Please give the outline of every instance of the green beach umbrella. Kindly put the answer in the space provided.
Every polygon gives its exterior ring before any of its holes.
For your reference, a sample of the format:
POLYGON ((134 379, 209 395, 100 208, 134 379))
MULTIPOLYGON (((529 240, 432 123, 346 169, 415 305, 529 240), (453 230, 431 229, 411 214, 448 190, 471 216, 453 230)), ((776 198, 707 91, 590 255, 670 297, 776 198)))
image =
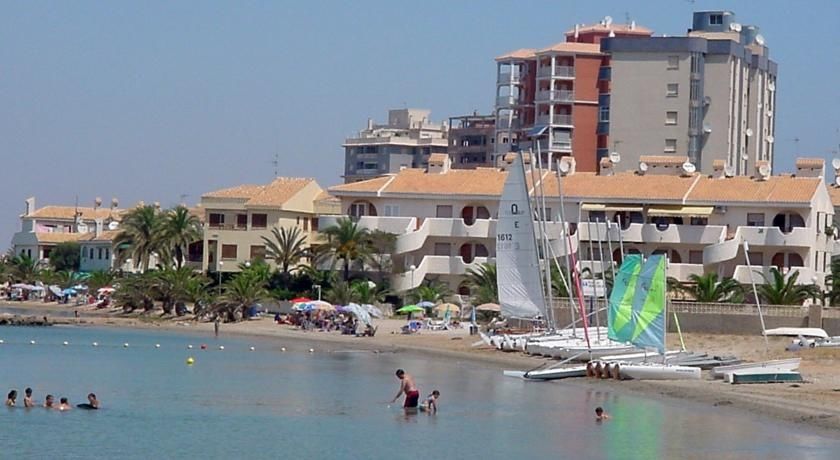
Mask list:
POLYGON ((423 308, 416 305, 408 305, 396 310, 396 313, 404 314, 407 313, 424 312, 423 308))

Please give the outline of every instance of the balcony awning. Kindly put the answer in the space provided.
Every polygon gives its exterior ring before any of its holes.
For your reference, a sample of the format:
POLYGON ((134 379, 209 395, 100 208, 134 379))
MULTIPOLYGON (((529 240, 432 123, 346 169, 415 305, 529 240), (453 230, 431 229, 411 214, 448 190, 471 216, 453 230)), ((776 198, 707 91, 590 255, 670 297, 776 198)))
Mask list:
POLYGON ((588 203, 582 205, 581 208, 584 211, 601 211, 624 212, 642 212, 642 206, 624 205, 616 205, 598 204, 588 203))
POLYGON ((714 208, 710 206, 660 206, 658 207, 650 207, 647 212, 648 216, 665 217, 707 217, 713 213, 714 208))

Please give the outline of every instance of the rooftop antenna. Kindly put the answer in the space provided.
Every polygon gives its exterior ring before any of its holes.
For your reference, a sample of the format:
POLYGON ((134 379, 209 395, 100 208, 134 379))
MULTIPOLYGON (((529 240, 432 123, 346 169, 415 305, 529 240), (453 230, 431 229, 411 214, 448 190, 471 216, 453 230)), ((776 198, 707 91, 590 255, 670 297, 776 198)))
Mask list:
POLYGON ((794 149, 794 156, 797 156, 799 153, 799 143, 800 139, 798 137, 794 137, 793 140, 795 146, 794 149))
POLYGON ((630 25, 631 21, 631 17, 629 12, 625 11, 625 21, 627 25, 630 25))
POLYGON ((274 158, 271 163, 274 167, 274 176, 275 178, 279 176, 279 163, 280 165, 279 158, 279 154, 275 153, 274 158))

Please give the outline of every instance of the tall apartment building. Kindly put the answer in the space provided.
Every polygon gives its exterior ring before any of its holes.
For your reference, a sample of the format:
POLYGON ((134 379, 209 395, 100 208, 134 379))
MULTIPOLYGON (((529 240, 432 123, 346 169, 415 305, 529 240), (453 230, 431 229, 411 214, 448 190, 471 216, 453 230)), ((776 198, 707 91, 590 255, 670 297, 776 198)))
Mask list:
POLYGON ((377 125, 370 118, 365 129, 359 132, 358 136, 346 139, 343 145, 345 149, 345 167, 344 178, 346 183, 369 179, 396 172, 403 168, 424 167, 427 163, 429 156, 434 153, 447 153, 447 123, 435 124, 430 120, 430 110, 412 109, 397 109, 388 111, 388 124, 377 125))
POLYGON ((609 93, 601 96, 601 110, 606 116, 601 131, 608 133, 611 146, 621 153, 623 160, 615 169, 633 169, 642 155, 660 155, 687 156, 699 172, 712 173, 715 160, 724 160, 729 175, 751 175, 759 162, 766 162, 772 167, 774 159, 774 119, 777 64, 769 59, 769 52, 756 26, 740 25, 731 11, 694 12, 692 27, 685 36, 637 37, 609 37, 601 41, 601 51, 609 56, 609 93))
POLYGON ((598 169, 599 151, 603 156, 608 149, 606 136, 599 130, 599 121, 605 118, 599 111, 602 94, 608 92, 608 73, 609 57, 601 52, 600 40, 609 37, 649 37, 652 31, 634 24, 614 24, 609 17, 595 25, 577 25, 566 33, 566 41, 541 49, 520 49, 497 57, 496 124, 496 156, 505 155, 515 143, 521 148, 537 148, 529 134, 540 130, 539 146, 545 160, 568 156, 574 156, 578 170, 592 172, 598 169))
POLYGON ((449 130, 448 137, 449 145, 447 151, 451 160, 452 167, 458 169, 468 169, 485 166, 494 166, 495 155, 495 115, 479 115, 475 112, 473 115, 454 117, 449 117, 449 130))

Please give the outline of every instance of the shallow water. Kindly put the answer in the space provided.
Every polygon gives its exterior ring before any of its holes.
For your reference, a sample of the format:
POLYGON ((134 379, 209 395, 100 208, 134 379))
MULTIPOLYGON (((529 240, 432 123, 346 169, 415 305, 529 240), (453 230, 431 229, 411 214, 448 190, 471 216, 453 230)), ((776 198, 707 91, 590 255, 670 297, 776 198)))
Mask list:
POLYGON ((20 406, 24 387, 31 386, 38 402, 48 393, 80 403, 90 390, 98 394, 104 409, 63 413, 42 409, 0 408, 0 458, 410 458, 505 459, 530 457, 615 459, 636 458, 837 458, 838 441, 809 433, 804 427, 765 421, 727 409, 592 390, 564 383, 534 383, 503 377, 498 370, 479 365, 402 353, 331 352, 326 345, 253 338, 223 338, 159 332, 65 327, 39 328, 0 328, 0 391, 18 388, 20 406), (398 385, 392 373, 399 366, 415 374, 424 395, 436 388, 442 392, 438 415, 405 415, 397 405, 387 406, 398 385), (593 408, 602 404, 613 417, 601 425, 593 420, 593 408), (184 363, 189 355, 197 360, 192 367, 184 363), (205 352, 197 348, 203 341, 210 346, 205 352))

